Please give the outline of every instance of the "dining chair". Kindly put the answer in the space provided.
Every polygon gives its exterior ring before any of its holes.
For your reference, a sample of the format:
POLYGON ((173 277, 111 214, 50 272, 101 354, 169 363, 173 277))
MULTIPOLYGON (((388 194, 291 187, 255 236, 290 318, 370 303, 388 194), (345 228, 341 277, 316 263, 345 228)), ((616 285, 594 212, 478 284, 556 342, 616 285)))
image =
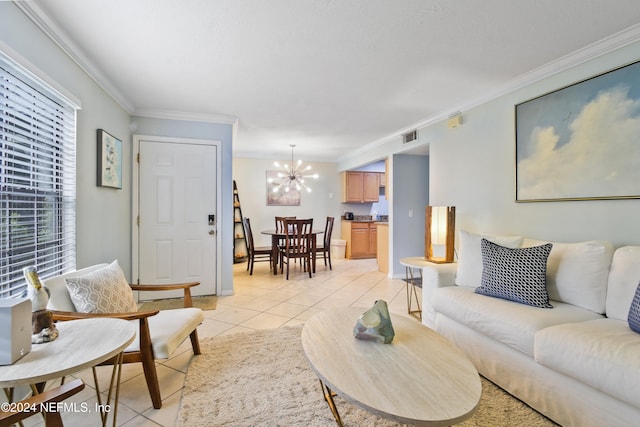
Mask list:
POLYGON ((316 246, 315 253, 315 257, 318 258, 323 257, 325 266, 327 266, 327 260, 330 270, 332 270, 331 257, 330 247, 331 243, 331 237, 335 218, 327 216, 326 220, 322 243, 316 246))
MULTIPOLYGON (((285 217, 279 216, 275 216, 275 227, 276 233, 284 235, 285 229, 285 222, 288 218, 289 220, 296 219, 296 216, 289 216, 285 217)), ((275 253, 279 253, 280 250, 284 243, 284 238, 278 238, 277 240, 275 253)))
POLYGON ((289 269, 290 261, 300 259, 301 265, 305 271, 308 271, 310 279, 312 276, 312 270, 311 259, 315 245, 314 236, 312 232, 313 223, 313 219, 286 219, 284 223, 284 241, 279 250, 280 269, 282 273, 285 262, 287 266, 286 277, 287 281, 289 277, 289 269))
POLYGON ((59 410, 65 408, 58 405, 62 401, 81 391, 85 386, 84 382, 80 379, 74 379, 74 380, 17 402, 13 405, 7 405, 0 408, 0 426, 12 426, 16 424, 22 425, 22 421, 29 417, 40 412, 43 412, 44 424, 45 427, 62 427, 63 425, 59 410))
POLYGON ((255 247, 254 240, 249 218, 245 216, 244 221, 245 234, 247 238, 248 248, 248 260, 247 269, 252 276, 253 272, 254 262, 269 261, 271 265, 272 261, 273 248, 268 246, 263 246, 255 247))

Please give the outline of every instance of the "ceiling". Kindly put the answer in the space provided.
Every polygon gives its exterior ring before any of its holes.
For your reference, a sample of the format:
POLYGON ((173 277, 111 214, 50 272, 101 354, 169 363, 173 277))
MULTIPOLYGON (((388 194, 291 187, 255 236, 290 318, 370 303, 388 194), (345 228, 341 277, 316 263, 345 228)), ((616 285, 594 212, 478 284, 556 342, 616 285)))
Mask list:
POLYGON ((131 114, 238 123, 233 156, 259 158, 288 158, 291 144, 296 144, 296 157, 319 161, 337 161, 347 153, 388 139, 431 120, 444 118, 480 99, 486 99, 529 73, 639 23, 640 11, 637 0, 535 0, 155 0, 31 0, 24 5, 72 56, 131 114))

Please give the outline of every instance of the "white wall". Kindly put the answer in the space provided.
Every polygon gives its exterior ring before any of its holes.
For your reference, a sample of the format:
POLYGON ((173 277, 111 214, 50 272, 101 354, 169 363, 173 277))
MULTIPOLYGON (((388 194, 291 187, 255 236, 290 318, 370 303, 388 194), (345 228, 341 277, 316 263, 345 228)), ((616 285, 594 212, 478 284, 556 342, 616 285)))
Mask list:
POLYGON ((392 257, 389 264, 391 275, 396 277, 400 276, 404 277, 404 268, 400 263, 400 259, 407 257, 424 256, 424 239, 426 206, 429 205, 429 188, 427 184, 429 177, 429 156, 421 156, 401 154, 395 154, 392 159, 393 164, 392 221, 390 228, 390 240, 393 244, 392 257))
POLYGON ((340 239, 340 217, 342 213, 340 176, 335 163, 317 162, 307 162, 319 176, 318 180, 309 179, 309 185, 312 189, 312 193, 302 192, 300 206, 267 206, 266 170, 278 170, 273 165, 273 160, 240 158, 233 158, 233 178, 237 183, 243 217, 250 217, 255 245, 271 245, 270 236, 260 235, 260 230, 273 229, 275 225, 274 216, 296 216, 300 218, 314 218, 314 229, 323 229, 327 215, 336 217, 332 237, 340 239))
POLYGON ((37 70, 36 74, 43 75, 52 80, 80 101, 82 108, 77 115, 77 267, 83 267, 91 264, 118 259, 128 278, 131 270, 131 237, 130 219, 131 191, 128 185, 131 181, 131 169, 129 115, 39 29, 19 9, 13 2, 0 2, 0 40, 11 50, 37 70), (123 141, 123 190, 96 187, 96 131, 99 127, 123 141))
POLYGON ((219 228, 223 234, 223 258, 222 289, 231 292, 233 252, 232 231, 231 149, 233 133, 232 125, 222 124, 166 120, 132 117, 83 70, 72 60, 12 2, 0 2, 0 47, 9 56, 28 64, 35 74, 53 82, 80 102, 82 108, 77 112, 77 230, 76 247, 78 268, 97 263, 118 259, 127 277, 131 280, 131 218, 132 128, 138 133, 157 136, 210 139, 223 141, 223 180, 221 184, 223 200, 227 200, 219 228), (96 131, 100 127, 123 141, 123 188, 120 190, 96 187, 96 131))
POLYGON ((217 229, 221 236, 221 248, 217 248, 222 252, 222 265, 217 267, 221 269, 221 295, 233 294, 233 230, 232 187, 232 153, 233 125, 177 120, 169 120, 135 116, 131 122, 131 128, 135 134, 168 137, 222 141, 221 173, 222 181, 219 185, 222 199, 222 212, 218 212, 217 229))
POLYGON ((605 200, 515 203, 515 105, 525 101, 637 60, 640 56, 640 41, 626 47, 592 60, 467 111, 463 111, 463 125, 454 129, 447 129, 445 122, 420 129, 420 134, 430 142, 430 204, 435 205, 453 205, 457 208, 456 228, 474 231, 504 232, 557 241, 572 242, 593 239, 611 240, 615 245, 640 244, 640 228, 637 223, 640 216, 640 200, 605 200))

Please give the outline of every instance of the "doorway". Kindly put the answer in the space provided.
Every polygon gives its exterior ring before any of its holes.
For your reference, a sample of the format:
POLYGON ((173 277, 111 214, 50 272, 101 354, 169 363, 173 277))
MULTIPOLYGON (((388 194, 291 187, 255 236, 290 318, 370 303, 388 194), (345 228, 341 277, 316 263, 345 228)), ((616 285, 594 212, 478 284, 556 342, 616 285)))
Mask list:
MULTIPOLYGON (((142 284, 164 284, 197 281, 201 284, 192 289, 192 295, 217 295, 219 290, 220 238, 216 227, 221 200, 217 187, 220 180, 220 143, 215 141, 153 137, 134 136, 133 234, 133 281, 142 284)), ((139 300, 156 298, 176 298, 182 296, 182 290, 162 292, 139 292, 139 300)))

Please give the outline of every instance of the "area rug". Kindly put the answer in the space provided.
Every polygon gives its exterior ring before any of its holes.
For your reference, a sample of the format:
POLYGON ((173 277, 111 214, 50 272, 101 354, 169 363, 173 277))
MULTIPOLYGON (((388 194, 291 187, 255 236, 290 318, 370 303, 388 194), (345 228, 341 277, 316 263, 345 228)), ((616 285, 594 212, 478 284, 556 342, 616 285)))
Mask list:
MULTIPOLYGON (((176 425, 188 427, 199 425, 246 427, 269 426, 336 426, 335 421, 322 396, 318 379, 310 368, 303 352, 300 339, 301 327, 282 327, 284 328, 241 333, 202 339, 201 344, 202 354, 193 358, 186 377, 176 425)), ((467 427, 474 426, 554 426, 555 424, 482 377, 483 394, 479 406, 473 417, 458 425, 467 427)), ((336 401, 345 427, 366 426, 396 427, 398 424, 371 414, 336 396, 336 401)))
MULTIPOLYGON (((171 299, 165 299, 143 302, 139 308, 139 311, 154 310, 161 310, 183 308, 184 306, 184 298, 173 298, 171 299)), ((192 298, 193 306, 205 310, 215 310, 217 305, 217 296, 196 296, 192 298)))

